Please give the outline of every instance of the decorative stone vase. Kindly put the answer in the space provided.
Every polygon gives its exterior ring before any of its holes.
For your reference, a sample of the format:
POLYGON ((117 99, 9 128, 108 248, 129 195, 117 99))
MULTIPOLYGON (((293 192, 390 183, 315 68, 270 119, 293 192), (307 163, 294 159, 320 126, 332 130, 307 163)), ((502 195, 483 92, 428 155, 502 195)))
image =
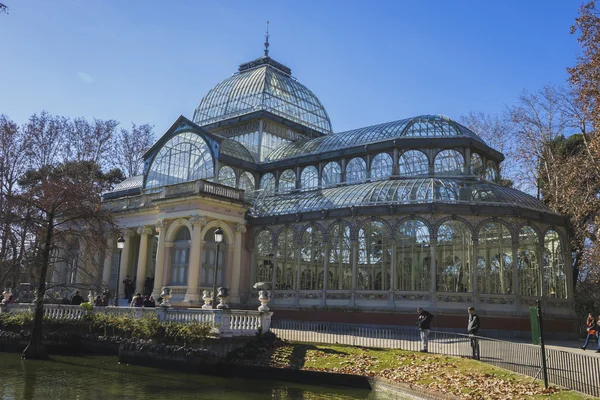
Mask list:
POLYGON ((12 295, 12 293, 11 288, 5 288, 5 289, 2 294, 3 296, 2 304, 8 304, 8 300, 12 295))
POLYGON ((94 304, 94 300, 95 298, 93 292, 90 290, 87 297, 88 297, 88 299, 89 303, 93 305, 94 304))
POLYGON ((212 305, 211 304, 212 298, 211 294, 209 290, 205 290, 204 289, 202 298, 204 302, 204 304, 202 307, 202 309, 212 309, 212 305))
POLYGON ((260 290, 258 300, 260 301, 261 305, 258 309, 258 311, 265 312, 269 311, 267 304, 271 299, 270 298, 270 292, 265 290, 260 290))
POLYGON ((229 307, 227 303, 228 297, 229 299, 229 289, 226 287, 220 287, 219 289, 218 287, 218 292, 217 297, 219 298, 220 302, 217 306, 218 309, 228 309, 229 307))
POLYGON ((172 292, 170 288, 166 287, 164 287, 162 288, 161 297, 163 298, 163 302, 161 304, 162 307, 171 307, 169 300, 172 296, 172 292))

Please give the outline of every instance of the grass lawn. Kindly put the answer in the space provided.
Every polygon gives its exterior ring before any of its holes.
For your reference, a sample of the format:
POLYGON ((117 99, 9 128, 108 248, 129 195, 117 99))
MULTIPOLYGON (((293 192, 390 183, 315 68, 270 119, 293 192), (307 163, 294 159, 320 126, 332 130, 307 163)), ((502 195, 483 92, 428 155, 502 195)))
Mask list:
POLYGON ((276 340, 268 345, 262 344, 253 348, 246 353, 242 351, 234 358, 234 362, 244 364, 360 375, 372 377, 378 377, 467 399, 586 399, 592 398, 553 386, 545 391, 539 380, 533 383, 531 378, 488 365, 474 360, 408 351, 332 345, 297 343, 276 340))

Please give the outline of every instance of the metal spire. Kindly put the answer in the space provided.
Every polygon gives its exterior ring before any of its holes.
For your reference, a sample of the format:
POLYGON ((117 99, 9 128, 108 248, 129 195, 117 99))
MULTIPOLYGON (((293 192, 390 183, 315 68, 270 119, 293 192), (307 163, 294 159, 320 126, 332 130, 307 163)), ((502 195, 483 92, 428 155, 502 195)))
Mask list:
POLYGON ((268 55, 269 49, 268 51, 269 43, 269 34, 268 30, 269 26, 269 21, 267 21, 267 27, 266 36, 266 40, 264 44, 265 45, 264 56, 267 57, 268 57, 268 55))

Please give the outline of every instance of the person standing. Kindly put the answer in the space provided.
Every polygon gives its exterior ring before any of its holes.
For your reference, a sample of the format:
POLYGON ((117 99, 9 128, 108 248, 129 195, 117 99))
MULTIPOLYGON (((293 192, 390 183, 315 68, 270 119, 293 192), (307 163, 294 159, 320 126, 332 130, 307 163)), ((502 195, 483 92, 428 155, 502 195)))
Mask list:
POLYGON ((420 331, 420 335, 423 347, 419 352, 428 352, 428 336, 429 336, 431 320, 433 319, 433 315, 427 311, 420 307, 417 310, 419 315, 417 323, 420 331))
POLYGON ((596 320, 591 312, 590 314, 589 312, 586 322, 586 328, 587 334, 585 342, 583 346, 581 346, 582 351, 583 350, 587 350, 586 349, 589 343, 590 339, 596 337, 596 328, 597 330, 596 320))
POLYGON ((83 303, 84 301, 83 297, 81 296, 79 290, 78 292, 77 290, 71 299, 70 304, 73 305, 79 305, 83 303))
POLYGON ((126 277, 122 282, 124 285, 124 291, 125 297, 129 303, 130 301, 131 303, 133 294, 131 291, 132 282, 128 274, 126 277))
POLYGON ((475 311, 475 307, 469 307, 468 310, 469 317, 468 318, 468 333, 470 338, 470 342, 472 349, 472 355, 473 359, 480 360, 480 351, 478 339, 476 336, 480 328, 480 320, 478 316, 475 311))

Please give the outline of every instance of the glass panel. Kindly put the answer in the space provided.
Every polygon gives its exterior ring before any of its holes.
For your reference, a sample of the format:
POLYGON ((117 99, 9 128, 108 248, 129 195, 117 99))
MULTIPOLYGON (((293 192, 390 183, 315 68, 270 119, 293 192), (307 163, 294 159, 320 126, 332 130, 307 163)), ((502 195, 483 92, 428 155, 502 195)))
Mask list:
POLYGON ((219 169, 219 173, 218 178, 220 184, 232 187, 236 187, 236 176, 234 171, 232 167, 227 166, 223 166, 219 169))
POLYGON ((498 178, 498 173, 496 163, 492 161, 488 161, 486 164, 486 170, 485 177, 486 179, 491 181, 496 182, 498 178))
POLYGON ((460 221, 453 220, 446 222, 439 227, 438 234, 438 240, 436 250, 437 292, 468 292, 472 291, 471 279, 472 275, 471 268, 472 263, 471 261, 473 249, 472 244, 471 233, 466 225, 460 221))
POLYGON ((471 173, 472 175, 481 176, 483 172, 483 162, 480 156, 476 153, 472 153, 471 156, 471 173))
POLYGON ((294 171, 290 169, 288 169, 283 172, 280 176, 279 181, 279 192, 284 192, 294 190, 296 187, 296 175, 294 171))
POLYGON ((322 176, 322 183, 324 187, 338 185, 341 181, 341 168, 339 163, 335 162, 329 162, 324 166, 322 176))
POLYGON ((361 158, 353 158, 348 163, 346 169, 346 183, 355 183, 362 182, 366 180, 366 162, 361 158))
POLYGON ((513 285, 512 281, 513 274, 512 237, 509 230, 502 223, 489 223, 481 228, 479 235, 477 267, 477 293, 502 294, 513 294, 513 285))
POLYGON ((301 189, 310 189, 318 187, 318 171, 316 167, 312 166, 308 166, 303 169, 301 175, 301 189))
POLYGON ((196 134, 191 132, 185 132, 172 137, 159 151, 151 165, 146 184, 147 189, 155 187, 213 177, 213 159, 207 144, 203 138, 196 134))
POLYGON ((464 171, 464 159, 461 153, 455 150, 443 150, 438 153, 435 158, 434 165, 434 171, 436 175, 449 175, 451 176, 462 175, 464 171))
POLYGON ((385 153, 380 153, 373 158, 371 164, 371 180, 378 180, 385 179, 389 178, 392 174, 392 170, 393 160, 389 154, 385 153))
POLYGON ((541 296, 541 291, 540 280, 541 272, 539 266, 538 256, 539 246, 538 236, 533 228, 529 226, 524 226, 521 230, 519 236, 518 258, 517 261, 519 285, 519 294, 525 296, 541 296))
POLYGON ((351 255, 350 232, 350 228, 342 223, 337 223, 331 228, 329 236, 328 266, 328 270, 333 275, 333 279, 328 279, 327 285, 327 289, 334 290, 350 290, 352 287, 352 272, 351 255))
POLYGON ((279 236, 276 254, 277 254, 277 270, 282 272, 277 274, 276 279, 276 289, 287 290, 292 290, 296 289, 297 260, 296 255, 296 246, 294 234, 290 228, 286 228, 279 236))
POLYGON ((257 266, 253 283, 262 282, 272 283, 273 273, 273 260, 274 256, 273 249, 273 238, 270 232, 266 231, 262 231, 258 235, 255 246, 256 264, 257 266))
POLYGON ((270 194, 275 192, 275 177, 272 173, 268 173, 262 176, 260 184, 260 188, 264 190, 263 192, 266 194, 270 194))
POLYGON ((254 191, 255 189, 255 181, 253 176, 250 172, 246 171, 244 171, 240 176, 239 189, 245 190, 247 192, 254 191))
POLYGON ((399 172, 401 176, 425 176, 429 174, 429 165, 428 158, 426 154, 420 151, 416 150, 409 150, 401 155, 399 158, 399 172))
POLYGON ((431 266, 430 243, 430 234, 428 229, 423 222, 416 220, 410 220, 403 223, 398 230, 396 237, 396 285, 395 289, 405 291, 427 291, 431 290, 431 266))
POLYGON ((302 238, 302 247, 300 257, 301 278, 300 285, 300 290, 317 290, 323 288, 324 249, 323 244, 323 235, 321 231, 312 227, 308 227, 305 231, 302 238))
POLYGON ((290 140, 285 139, 281 137, 271 134, 267 132, 263 132, 260 153, 261 151, 260 158, 261 163, 267 158, 271 152, 282 145, 286 143, 290 143, 290 140))
POLYGON ((546 233, 544 240, 543 269, 543 281, 546 296, 561 299, 567 298, 567 281, 565 272, 564 257, 561 240, 557 232, 551 230, 546 233))
POLYGON ((171 285, 180 286, 187 285, 188 267, 188 262, 190 234, 189 229, 185 226, 179 228, 176 234, 172 249, 171 262, 171 285))
POLYGON ((374 221, 366 224, 359 230, 358 243, 358 265, 357 290, 389 290, 390 278, 391 247, 389 237, 389 233, 386 227, 382 222, 374 221))

